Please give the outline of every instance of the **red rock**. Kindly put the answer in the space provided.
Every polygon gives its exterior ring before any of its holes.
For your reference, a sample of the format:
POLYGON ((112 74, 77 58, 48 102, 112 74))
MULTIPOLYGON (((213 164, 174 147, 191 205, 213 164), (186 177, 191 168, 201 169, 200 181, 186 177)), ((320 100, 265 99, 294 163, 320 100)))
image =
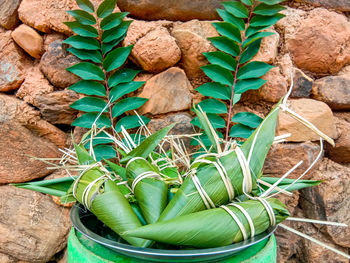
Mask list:
POLYGON ((331 76, 322 78, 315 81, 312 90, 312 96, 313 98, 324 102, 328 104, 332 109, 337 110, 350 110, 350 75, 344 75, 342 76, 331 76))
POLYGON ((311 11, 308 17, 302 20, 294 35, 286 36, 286 45, 292 56, 294 62, 299 68, 317 73, 336 73, 345 65, 350 63, 350 48, 347 44, 350 40, 350 23, 345 16, 334 12, 331 12, 321 8, 318 8, 311 11))
POLYGON ((212 37, 218 36, 218 34, 214 27, 211 25, 212 21, 203 21, 194 20, 184 23, 179 23, 175 24, 173 29, 171 33, 175 38, 181 50, 182 55, 181 60, 181 67, 185 70, 186 74, 189 78, 193 78, 203 76, 205 75, 203 71, 199 68, 203 66, 209 63, 208 62, 202 53, 207 52, 215 51, 216 49, 210 42, 207 38, 212 37))
MULTIPOLYGON (((337 134, 334 123, 333 114, 330 108, 325 103, 318 101, 310 99, 290 99, 289 102, 290 106, 288 107, 309 121, 317 127, 321 131, 327 135, 332 138, 336 138, 337 134)), ((291 133, 291 137, 287 138, 287 141, 293 142, 314 141, 319 140, 319 136, 311 130, 285 112, 281 111, 280 112, 278 119, 277 135, 291 133)))
POLYGON ((30 27, 26 25, 22 24, 13 31, 11 35, 15 42, 21 47, 30 55, 35 58, 40 59, 43 49, 43 40, 41 36, 33 29, 30 27))
POLYGON ((272 32, 275 34, 270 36, 262 38, 261 46, 259 51, 256 56, 252 57, 252 61, 259 61, 264 62, 269 64, 273 64, 278 54, 278 50, 280 38, 279 34, 278 34, 274 29, 270 28, 266 30, 263 31, 272 32))
POLYGON ((335 148, 330 145, 326 145, 326 152, 328 157, 334 161, 340 163, 349 163, 350 161, 350 124, 349 122, 339 118, 336 118, 336 124, 338 132, 340 135, 335 141, 335 148))
POLYGON ((1 26, 7 29, 12 29, 17 25, 19 21, 18 16, 18 12, 17 12, 19 5, 21 1, 19 0, 4 0, 0 2, 0 26, 1 26))
POLYGON ((193 89, 185 74, 183 70, 179 68, 173 67, 161 73, 156 75, 147 81, 142 91, 139 95, 139 97, 147 98, 149 99, 144 105, 141 109, 142 114, 149 113, 153 115, 186 110, 190 109, 192 96, 190 92, 193 89))
POLYGON ((299 2, 315 5, 313 6, 323 6, 327 8, 330 8, 345 12, 346 12, 350 11, 350 2, 347 0, 296 0, 299 2))

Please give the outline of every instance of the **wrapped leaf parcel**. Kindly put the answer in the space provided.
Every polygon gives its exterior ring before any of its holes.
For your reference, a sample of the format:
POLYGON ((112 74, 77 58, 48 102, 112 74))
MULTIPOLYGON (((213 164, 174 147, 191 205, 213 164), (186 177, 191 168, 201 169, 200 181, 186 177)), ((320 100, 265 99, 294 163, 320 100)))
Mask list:
POLYGON ((176 245, 182 245, 200 248, 209 248, 230 245, 244 240, 266 231, 269 227, 278 224, 288 217, 289 213, 284 204, 273 198, 268 199, 252 200, 239 203, 233 203, 217 208, 198 212, 181 216, 165 221, 159 222, 128 231, 122 235, 124 236, 150 239, 158 242, 176 245))

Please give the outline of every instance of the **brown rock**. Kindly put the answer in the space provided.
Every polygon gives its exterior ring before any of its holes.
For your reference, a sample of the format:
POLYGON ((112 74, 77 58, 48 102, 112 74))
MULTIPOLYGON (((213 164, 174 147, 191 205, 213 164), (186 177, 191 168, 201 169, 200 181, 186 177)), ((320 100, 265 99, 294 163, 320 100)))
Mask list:
POLYGON ((72 66, 80 61, 78 58, 66 51, 61 41, 57 40, 50 44, 48 50, 44 54, 41 59, 40 64, 40 69, 52 84, 56 87, 61 88, 65 88, 77 82, 79 78, 73 74, 67 71, 66 68, 72 66))
POLYGON ((21 47, 30 55, 35 58, 40 59, 43 49, 43 40, 41 36, 33 29, 30 27, 26 25, 22 24, 13 31, 11 35, 15 42, 21 47))
POLYGON ((316 99, 324 102, 328 104, 332 109, 337 110, 350 110, 350 76, 329 76, 316 80, 312 88, 312 97, 316 99))
POLYGON ((350 24, 345 16, 334 12, 331 12, 321 8, 313 9, 307 18, 301 21, 299 26, 294 34, 290 36, 286 36, 286 43, 294 62, 299 68, 318 73, 337 73, 342 67, 350 62, 350 46, 347 46, 350 40, 350 24))
POLYGON ((63 41, 66 37, 66 36, 60 33, 52 33, 50 34, 45 34, 44 37, 44 50, 45 52, 48 51, 49 47, 49 45, 53 42, 57 40, 59 40, 63 41))
POLYGON ((330 8, 345 12, 350 11, 350 2, 347 0, 298 0, 296 1, 301 2, 311 4, 315 6, 323 6, 327 8, 330 8))
POLYGON ((142 91, 138 96, 149 99, 144 105, 141 109, 142 113, 150 113, 154 115, 166 113, 171 112, 187 110, 191 107, 191 101, 192 97, 190 91, 192 87, 187 78, 183 70, 179 68, 173 67, 161 73, 156 75, 147 81, 142 91))
POLYGON ((315 180, 324 180, 318 187, 314 187, 302 190, 302 194, 304 198, 301 199, 301 204, 306 217, 322 220, 345 223, 349 227, 338 227, 317 225, 315 226, 320 227, 321 231, 326 232, 336 244, 345 247, 350 247, 350 242, 349 238, 350 232, 350 216, 349 212, 350 206, 350 187, 349 189, 350 181, 350 168, 338 164, 328 159, 324 159, 317 170, 313 172, 312 178, 315 180))
POLYGON ((175 38, 181 50, 182 55, 181 60, 181 64, 189 78, 204 76, 204 72, 199 68, 207 64, 208 62, 202 53, 207 52, 216 51, 215 47, 206 39, 210 37, 218 36, 218 34, 214 27, 212 26, 210 21, 202 21, 194 20, 184 23, 177 23, 172 30, 172 34, 175 38))
POLYGON ((57 1, 53 0, 48 0, 44 1, 38 0, 22 0, 22 1, 18 10, 19 17, 22 22, 38 30, 46 33, 50 33, 52 31, 56 31, 67 35, 71 34, 71 31, 63 22, 72 20, 72 17, 65 11, 71 10, 77 7, 74 0, 57 1))
POLYGON ((140 19, 147 20, 156 20, 163 19, 177 21, 186 21, 194 19, 207 20, 219 19, 216 9, 221 7, 220 0, 203 0, 199 1, 197 0, 193 1, 181 0, 175 1, 157 0, 159 1, 151 0, 143 0, 139 1, 131 0, 119 0, 118 5, 121 10, 130 12, 132 16, 140 19))
POLYGON ((151 72, 157 73, 162 71, 174 65, 179 61, 181 57, 181 53, 180 49, 177 45, 174 37, 172 37, 166 29, 162 27, 160 27, 146 34, 145 36, 138 40, 132 50, 131 54, 134 61, 138 64, 145 70, 151 72))
POLYGON ((279 34, 273 29, 271 28, 269 29, 263 31, 265 31, 274 33, 275 34, 270 36, 262 38, 261 46, 259 51, 256 56, 252 57, 252 61, 259 61, 264 62, 269 64, 273 64, 274 63, 278 53, 278 50, 280 38, 279 34))
POLYGON ((326 147, 326 152, 328 157, 334 161, 340 163, 349 163, 350 161, 350 123, 342 119, 338 118, 336 118, 336 124, 338 132, 340 135, 335 142, 335 147, 331 147, 333 146, 327 144, 326 147))
POLYGON ((290 83, 292 74, 292 72, 294 77, 294 69, 292 60, 289 54, 287 53, 282 56, 278 57, 278 60, 276 64, 278 65, 282 74, 288 82, 289 85, 290 83))
POLYGON ((300 9, 296 9, 288 7, 286 7, 286 9, 280 12, 285 15, 285 17, 281 19, 276 23, 275 27, 281 30, 284 34, 285 39, 289 39, 294 37, 295 32, 300 26, 302 22, 307 16, 308 13, 300 9))
POLYGON ((2 200, 0 204, 0 216, 1 220, 0 227, 0 252, 5 254, 14 256, 20 260, 32 262, 48 262, 52 256, 64 248, 66 244, 66 239, 68 235, 71 225, 69 217, 69 210, 56 206, 52 201, 50 197, 39 193, 28 190, 16 188, 12 186, 0 186, 0 200, 2 200))
POLYGON ((0 135, 1 138, 0 143, 1 150, 0 167, 0 184, 5 183, 24 182, 45 176, 51 172, 45 168, 48 166, 43 162, 32 159, 28 156, 33 156, 41 158, 56 158, 61 156, 60 152, 56 149, 58 144, 63 147, 67 136, 57 128, 40 119, 38 112, 34 110, 24 102, 17 99, 12 96, 4 95, 0 95, 0 126, 1 124, 0 135))
POLYGON ((293 77, 293 91, 292 89, 291 97, 298 98, 305 98, 310 97, 313 83, 313 79, 308 76, 302 71, 300 69, 294 68, 293 77))
POLYGON ((0 2, 0 26, 1 26, 7 29, 12 29, 17 25, 19 21, 18 16, 18 12, 17 12, 19 5, 21 1, 19 0, 4 0, 0 2))
MULTIPOLYGON (((266 160, 264 164, 264 173, 273 176, 279 177, 283 175, 291 169, 295 165, 300 161, 303 161, 303 164, 298 167, 288 178, 292 178, 296 179, 298 177, 308 168, 318 155, 320 150, 320 146, 316 144, 309 142, 304 143, 286 143, 274 144, 269 151, 266 160)), ((311 174, 309 173, 302 179, 309 179, 311 174)))
MULTIPOLYGON (((313 124, 320 130, 332 138, 335 138, 337 135, 334 123, 333 114, 330 108, 325 103, 318 101, 310 99, 290 99, 289 102, 290 106, 288 107, 309 121, 313 124)), ((277 135, 283 135, 281 134, 291 133, 291 137, 287 138, 287 141, 297 142, 310 141, 314 141, 319 140, 319 136, 311 130, 285 112, 281 111, 280 112, 278 119, 277 135)))
POLYGON ((248 101, 246 100, 253 101, 259 101, 263 100, 269 102, 278 102, 287 92, 287 82, 283 75, 280 73, 280 69, 278 67, 274 67, 262 78, 268 81, 261 87, 257 90, 251 90, 244 93, 241 100, 248 101))
POLYGON ((3 32, 0 31, 0 92, 5 92, 10 91, 16 89, 20 86, 24 79, 25 72, 25 68, 27 65, 28 61, 23 51, 19 47, 15 45, 11 37, 11 31, 7 31, 3 32))

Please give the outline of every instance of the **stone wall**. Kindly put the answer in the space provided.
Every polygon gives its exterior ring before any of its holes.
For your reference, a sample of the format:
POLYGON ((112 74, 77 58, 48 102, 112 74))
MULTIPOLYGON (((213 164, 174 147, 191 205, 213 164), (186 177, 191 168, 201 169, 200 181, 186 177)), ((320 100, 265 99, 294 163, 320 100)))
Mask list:
MULTIPOLYGON (((66 88, 77 81, 77 77, 66 71, 66 67, 75 64, 78 60, 67 52, 61 41, 72 33, 62 22, 70 19, 65 10, 76 9, 75 0, 2 0, 0 4, 0 159, 0 262, 47 262, 64 249, 70 225, 67 208, 59 207, 48 196, 16 188, 7 184, 27 181, 48 176, 62 176, 47 169, 44 163, 28 158, 28 155, 53 158, 60 156, 59 147, 69 146, 70 125, 78 113, 68 106, 80 96, 66 88)), ((288 205, 293 215, 332 221, 340 221, 350 225, 350 134, 350 0, 297 0, 285 2, 285 17, 271 30, 277 34, 264 39, 261 50, 254 59, 266 62, 277 66, 264 77, 268 81, 260 90, 248 92, 236 107, 236 111, 249 110, 262 116, 287 92, 292 71, 294 76, 294 88, 290 103, 292 108, 337 141, 335 148, 326 146, 322 160, 304 179, 325 180, 319 187, 301 191, 290 198, 281 197, 288 205)), ((119 0, 119 9, 131 11, 132 24, 123 45, 135 44, 129 62, 145 70, 136 78, 147 81, 139 95, 149 99, 140 112, 153 118, 149 125, 153 131, 173 122, 178 122, 174 132, 183 133, 192 132, 190 106, 203 98, 193 89, 208 81, 199 67, 207 63, 201 53, 216 50, 206 38, 218 35, 210 21, 218 18, 214 9, 220 6, 220 0, 180 0, 176 1, 156 0, 119 0)), ((282 113, 279 117, 278 134, 293 133, 286 143, 274 146, 270 152, 265 167, 265 173, 280 176, 300 160, 305 162, 291 177, 296 177, 313 161, 320 149, 317 135, 306 129, 291 118, 282 113)), ((279 262, 348 262, 337 255, 288 232, 278 230, 279 262)), ((346 252, 350 249, 350 228, 322 227, 310 224, 293 223, 292 226, 346 252)))

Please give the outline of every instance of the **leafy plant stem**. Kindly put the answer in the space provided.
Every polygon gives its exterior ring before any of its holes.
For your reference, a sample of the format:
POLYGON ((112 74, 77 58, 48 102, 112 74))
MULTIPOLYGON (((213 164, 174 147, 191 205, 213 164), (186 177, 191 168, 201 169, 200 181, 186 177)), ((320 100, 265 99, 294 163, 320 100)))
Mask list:
POLYGON ((236 68, 234 74, 234 80, 233 82, 231 95, 229 107, 228 112, 228 116, 226 128, 225 139, 227 141, 229 136, 229 132, 232 115, 233 105, 234 95, 234 91, 237 80, 238 68, 239 70, 240 65, 239 60, 240 62, 240 58, 243 52, 243 44, 246 39, 246 34, 245 36, 246 31, 249 26, 252 16, 255 5, 254 3, 253 6, 250 8, 249 15, 245 28, 244 32, 242 36, 242 40, 240 44, 239 45, 240 51, 237 57, 236 58, 237 63, 236 68))

